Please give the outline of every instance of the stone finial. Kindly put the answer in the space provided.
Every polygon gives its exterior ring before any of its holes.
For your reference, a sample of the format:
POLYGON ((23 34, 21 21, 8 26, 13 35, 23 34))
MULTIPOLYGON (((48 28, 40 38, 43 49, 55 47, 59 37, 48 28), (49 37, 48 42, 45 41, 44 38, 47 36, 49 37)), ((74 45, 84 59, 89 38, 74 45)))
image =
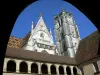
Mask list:
POLYGON ((51 27, 50 30, 50 34, 52 34, 51 31, 51 27))
POLYGON ((42 17, 42 12, 40 12, 40 17, 42 17))
POLYGON ((32 22, 32 30, 33 28, 33 20, 32 22))
POLYGON ((54 15, 54 18, 56 18, 56 15, 54 15))
POLYGON ((62 8, 62 12, 64 12, 64 8, 62 8))

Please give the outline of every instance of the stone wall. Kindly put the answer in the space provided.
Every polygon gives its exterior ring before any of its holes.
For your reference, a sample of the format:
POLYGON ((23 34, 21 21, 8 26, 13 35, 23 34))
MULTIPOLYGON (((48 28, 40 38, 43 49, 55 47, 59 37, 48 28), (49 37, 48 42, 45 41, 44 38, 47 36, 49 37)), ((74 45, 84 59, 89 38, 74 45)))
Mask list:
POLYGON ((96 72, 93 64, 90 64, 86 65, 83 67, 84 75, 94 75, 95 71, 96 72))

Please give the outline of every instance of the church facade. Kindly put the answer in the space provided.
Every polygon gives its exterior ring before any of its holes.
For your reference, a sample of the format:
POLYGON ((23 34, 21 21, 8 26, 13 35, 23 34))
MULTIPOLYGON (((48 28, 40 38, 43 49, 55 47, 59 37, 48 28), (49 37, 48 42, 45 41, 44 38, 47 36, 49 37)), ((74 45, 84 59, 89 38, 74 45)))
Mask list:
POLYGON ((80 37, 77 25, 76 26, 75 21, 71 13, 67 12, 66 13, 63 9, 62 12, 56 16, 54 16, 54 27, 56 42, 56 46, 53 41, 53 37, 51 32, 51 28, 49 31, 47 28, 42 16, 42 14, 40 14, 40 17, 36 25, 34 25, 33 21, 32 24, 31 31, 23 38, 18 38, 11 36, 8 43, 7 50, 5 55, 3 71, 3 75, 39 75, 37 74, 44 75, 94 75, 99 74, 100 70, 100 55, 98 52, 100 35, 98 31, 95 32, 85 38, 81 40, 80 37), (87 46, 88 45, 90 46, 87 46))

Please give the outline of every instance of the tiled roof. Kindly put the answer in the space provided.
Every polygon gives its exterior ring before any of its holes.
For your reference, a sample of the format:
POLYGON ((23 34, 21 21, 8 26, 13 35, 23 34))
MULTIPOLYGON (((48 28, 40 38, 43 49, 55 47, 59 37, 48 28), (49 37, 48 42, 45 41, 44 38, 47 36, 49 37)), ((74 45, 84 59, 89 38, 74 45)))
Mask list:
POLYGON ((13 36, 10 36, 7 47, 18 48, 20 48, 21 44, 22 38, 17 38, 13 36))
POLYGON ((30 36, 31 30, 23 39, 21 44, 21 48, 25 43, 26 45, 26 43, 28 40, 30 36))
POLYGON ((76 60, 78 64, 81 63, 88 61, 91 59, 92 59, 99 56, 98 54, 98 50, 100 41, 100 35, 98 31, 95 31, 95 32, 88 36, 82 40, 80 41, 78 50, 76 54, 76 60))
POLYGON ((7 46, 7 47, 16 48, 21 48, 28 40, 30 36, 30 32, 23 38, 17 38, 13 36, 10 36, 9 39, 7 46))

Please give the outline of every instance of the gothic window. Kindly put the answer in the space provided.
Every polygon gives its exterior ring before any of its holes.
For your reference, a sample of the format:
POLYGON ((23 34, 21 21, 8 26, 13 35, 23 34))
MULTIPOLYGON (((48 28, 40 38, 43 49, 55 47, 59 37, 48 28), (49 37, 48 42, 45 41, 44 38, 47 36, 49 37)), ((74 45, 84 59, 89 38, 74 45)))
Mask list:
POLYGON ((44 35, 43 32, 42 34, 41 32, 40 37, 42 37, 43 39, 44 35))
POLYGON ((40 45, 41 44, 37 43, 37 47, 40 47, 40 45))
POLYGON ((40 44, 40 48, 44 48, 44 44, 40 44))
POLYGON ((53 48, 51 45, 49 49, 52 50, 53 48))
POLYGON ((75 43, 75 45, 76 47, 77 43, 75 43))
POLYGON ((48 49, 48 45, 45 45, 45 49, 48 49))
POLYGON ((64 42, 63 46, 63 50, 66 51, 66 47, 64 42))
POLYGON ((63 40, 64 38, 64 33, 62 31, 61 36, 63 40))

